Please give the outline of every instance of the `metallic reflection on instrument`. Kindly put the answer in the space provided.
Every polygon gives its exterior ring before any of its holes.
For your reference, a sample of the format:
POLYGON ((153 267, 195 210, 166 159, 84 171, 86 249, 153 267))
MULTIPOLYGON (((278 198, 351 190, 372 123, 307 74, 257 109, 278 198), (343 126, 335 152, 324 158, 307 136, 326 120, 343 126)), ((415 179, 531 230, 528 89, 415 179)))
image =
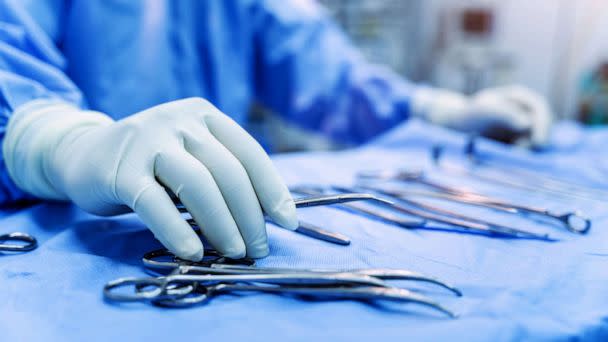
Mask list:
POLYGON ((33 250, 37 247, 37 240, 32 236, 28 234, 19 232, 11 233, 0 235, 0 252, 27 252, 33 250))
POLYGON ((458 296, 462 295, 459 290, 434 278, 425 276, 408 270, 390 269, 368 269, 348 270, 254 267, 251 259, 231 259, 220 256, 214 250, 206 250, 206 257, 200 262, 185 261, 175 257, 166 250, 158 250, 147 253, 143 258, 144 266, 150 271, 162 275, 155 277, 136 278, 132 277, 117 279, 106 284, 103 291, 106 300, 122 302, 149 302, 159 306, 180 307, 189 306, 206 302, 213 296, 225 292, 262 292, 311 297, 321 299, 379 300, 417 303, 436 309, 452 317, 457 316, 439 304, 424 296, 405 289, 390 286, 385 280, 407 280, 427 282, 438 285, 449 290, 458 296))

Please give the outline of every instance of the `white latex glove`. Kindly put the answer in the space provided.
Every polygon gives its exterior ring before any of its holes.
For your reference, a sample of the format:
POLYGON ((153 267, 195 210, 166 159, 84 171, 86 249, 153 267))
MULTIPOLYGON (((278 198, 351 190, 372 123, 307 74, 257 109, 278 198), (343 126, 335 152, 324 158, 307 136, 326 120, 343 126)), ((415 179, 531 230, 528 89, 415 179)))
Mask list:
POLYGON ((298 224, 293 199, 268 156, 255 140, 233 121, 205 100, 190 98, 157 106, 116 122, 101 113, 80 110, 65 104, 50 104, 30 103, 19 108, 10 120, 3 150, 8 170, 18 186, 35 195, 53 199, 70 199, 87 211, 101 215, 112 215, 134 211, 151 230, 159 241, 177 256, 191 260, 200 260, 203 255, 203 244, 175 207, 163 185, 177 195, 200 226, 204 235, 217 250, 229 257, 265 257, 269 252, 263 210, 275 221, 287 228, 295 229, 298 224))
POLYGON ((499 140, 510 142, 526 143, 535 147, 544 147, 548 142, 552 118, 552 114, 546 101, 539 95, 525 87, 517 86, 504 86, 506 87, 489 88, 469 97, 448 90, 429 88, 422 88, 413 95, 413 114, 434 123, 469 133, 475 133, 499 140))

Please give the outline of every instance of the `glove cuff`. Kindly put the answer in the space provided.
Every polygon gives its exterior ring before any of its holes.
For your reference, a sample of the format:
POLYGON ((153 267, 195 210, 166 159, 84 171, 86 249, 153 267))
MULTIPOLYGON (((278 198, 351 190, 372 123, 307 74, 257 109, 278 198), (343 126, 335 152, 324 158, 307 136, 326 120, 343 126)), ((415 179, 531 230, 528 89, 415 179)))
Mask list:
POLYGON ((59 200, 66 200, 67 196, 56 188, 49 180, 45 166, 48 157, 66 134, 80 128, 103 125, 113 122, 111 118, 101 113, 92 111, 84 111, 73 105, 64 102, 49 100, 34 100, 16 108, 9 121, 3 143, 2 150, 7 170, 10 176, 17 186, 24 191, 41 198, 59 200))

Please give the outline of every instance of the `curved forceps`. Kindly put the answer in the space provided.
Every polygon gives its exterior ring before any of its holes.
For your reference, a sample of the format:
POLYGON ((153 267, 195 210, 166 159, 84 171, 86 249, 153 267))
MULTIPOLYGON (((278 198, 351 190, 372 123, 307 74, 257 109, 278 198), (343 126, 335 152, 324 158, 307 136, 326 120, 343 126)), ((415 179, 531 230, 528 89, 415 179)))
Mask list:
POLYGON ((38 244, 36 238, 28 234, 20 232, 9 233, 0 235, 0 251, 21 252, 26 252, 36 249, 38 244), (25 244, 10 243, 15 241, 24 242, 25 244))
POLYGON ((307 272, 324 274, 335 273, 356 274, 369 276, 383 280, 405 280, 426 282, 434 284, 449 290, 457 296, 462 296, 462 292, 458 289, 438 279, 415 272, 402 269, 395 269, 381 268, 342 270, 318 269, 266 268, 255 268, 247 266, 229 265, 222 264, 224 265, 213 265, 211 268, 237 271, 242 272, 259 272, 264 273, 268 272, 273 273, 273 272, 285 274, 286 273, 290 273, 307 272))
POLYGON ((316 274, 303 272, 299 273, 273 274, 274 273, 258 274, 171 274, 167 276, 135 278, 131 277, 117 279, 107 283, 104 287, 104 294, 106 298, 115 301, 131 302, 138 301, 148 301, 160 299, 177 299, 192 292, 197 286, 222 283, 263 283, 276 285, 299 286, 365 286, 388 287, 382 280, 369 276, 353 274, 338 273, 316 274), (125 294, 114 291, 119 288, 131 286, 135 286, 134 294, 125 294), (145 290, 146 287, 152 287, 152 290, 145 290))
MULTIPOLYGON (((264 274, 275 273, 279 274, 298 273, 327 274, 335 274, 340 273, 370 276, 382 280, 401 280, 418 281, 430 283, 437 285, 446 289, 458 296, 462 296, 461 291, 454 287, 438 279, 411 271, 403 269, 376 268, 368 269, 342 270, 318 269, 281 268, 269 267, 253 267, 253 264, 241 263, 237 260, 233 263, 211 261, 204 264, 188 262, 184 264, 177 257, 172 261, 159 261, 154 259, 173 255, 166 249, 162 249, 146 253, 143 258, 143 262, 146 267, 161 270, 172 271, 180 267, 180 273, 229 274, 264 274)), ((230 260, 225 257, 224 260, 230 260)))
POLYGON ((457 318, 456 314, 437 303, 425 297, 412 292, 408 290, 399 288, 367 286, 363 287, 316 287, 261 285, 239 284, 228 284, 222 283, 213 285, 203 286, 197 283, 197 287, 192 294, 180 298, 170 299, 162 298, 157 300, 153 300, 152 303, 159 306, 178 307, 190 306, 207 302, 215 295, 224 292, 253 291, 271 293, 309 296, 325 298, 369 300, 385 300, 403 302, 410 302, 424 305, 437 310, 445 314, 451 318, 457 318))

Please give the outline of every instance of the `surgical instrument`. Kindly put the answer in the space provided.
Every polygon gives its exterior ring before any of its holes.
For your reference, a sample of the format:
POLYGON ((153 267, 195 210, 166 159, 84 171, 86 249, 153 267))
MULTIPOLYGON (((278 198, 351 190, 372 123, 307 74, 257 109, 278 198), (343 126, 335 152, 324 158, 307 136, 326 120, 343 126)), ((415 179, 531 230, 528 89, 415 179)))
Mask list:
MULTIPOLYGON (((397 215, 392 214, 386 211, 379 210, 372 208, 358 205, 354 203, 344 203, 335 207, 347 211, 361 214, 383 222, 401 227, 407 229, 423 227, 426 222, 425 220, 411 219, 407 219, 397 215)), ((312 195, 318 195, 323 193, 324 189, 320 187, 312 186, 306 186, 303 185, 299 186, 290 187, 290 191, 293 192, 311 196, 312 195)), ((385 199, 378 202, 392 205, 393 203, 385 199)))
POLYGON ((37 247, 37 240, 32 236, 28 234, 19 232, 9 233, 0 235, 0 252, 6 251, 13 252, 25 252, 33 250, 37 247), (25 244, 19 243, 14 243, 17 242, 22 242, 25 244))
POLYGON ((382 187, 367 185, 361 185, 362 188, 377 191, 383 194, 405 199, 413 197, 425 197, 442 199, 455 202, 488 208, 512 214, 529 215, 535 215, 551 219, 562 224, 568 231, 579 234, 586 234, 591 228, 591 220, 583 216, 578 212, 572 212, 560 214, 551 211, 547 209, 510 203, 480 195, 474 194, 442 193, 407 191, 403 191, 382 187))
POLYGON ((408 170, 399 169, 395 170, 367 171, 358 173, 356 178, 365 179, 390 181, 413 182, 421 184, 443 192, 462 194, 464 193, 469 194, 471 193, 468 191, 457 189, 439 184, 428 179, 425 175, 423 171, 415 170, 408 170))
POLYGON ((534 171, 514 165, 507 166, 490 158, 483 157, 479 151, 476 137, 472 136, 468 141, 464 148, 465 157, 475 166, 485 166, 497 169, 508 169, 509 173, 518 175, 519 177, 523 177, 549 189, 555 191, 576 194, 582 196, 590 196, 602 200, 608 199, 608 188, 598 189, 600 188, 593 188, 587 185, 578 183, 572 180, 565 180, 557 178, 549 174, 534 171))
MULTIPOLYGON (((340 204, 358 201, 370 200, 380 202, 384 202, 388 204, 392 204, 389 200, 367 193, 341 193, 343 194, 321 195, 302 198, 298 198, 294 200, 296 208, 303 208, 336 204, 340 204)), ((180 212, 187 213, 187 209, 181 202, 177 201, 175 203, 180 212)))
POLYGON ((335 232, 328 231, 324 229, 310 223, 306 222, 300 220, 298 228, 295 230, 296 232, 316 239, 321 240, 335 244, 342 245, 348 245, 351 243, 350 239, 346 236, 342 234, 335 232))
POLYGON ((158 271, 170 272, 180 268, 187 273, 201 273, 220 274, 233 273, 237 272, 241 274, 258 273, 296 273, 305 272, 326 274, 327 273, 343 273, 365 275, 384 280, 404 280, 425 282, 435 284, 444 288, 452 292, 458 296, 463 296, 460 290, 435 278, 411 271, 402 269, 377 268, 345 270, 315 269, 284 268, 270 267, 253 267, 253 260, 247 260, 241 263, 237 260, 225 259, 218 263, 218 259, 214 259, 196 263, 185 261, 175 257, 173 259, 162 261, 163 258, 171 257, 172 255, 167 249, 162 249, 146 253, 142 259, 143 263, 146 268, 158 271))
POLYGON ((404 302, 411 302, 426 306, 438 310, 451 318, 457 318, 456 314, 424 296, 415 293, 406 289, 389 287, 375 287, 371 286, 361 287, 313 287, 291 286, 250 285, 244 284, 233 284, 219 283, 221 284, 202 286, 199 284, 195 290, 196 295, 192 297, 188 296, 171 300, 163 299, 154 302, 156 305, 173 307, 188 306, 201 303, 208 301, 210 297, 220 292, 227 292, 250 291, 285 294, 334 299, 377 300, 404 302))
MULTIPOLYGON (((364 213, 370 212, 372 218, 376 218, 380 217, 381 221, 410 229, 414 228, 438 230, 427 225, 427 220, 458 227, 462 230, 474 233, 478 233, 486 235, 496 235, 517 238, 525 238, 547 240, 551 239, 545 234, 537 234, 513 228, 492 224, 472 222, 471 220, 463 220, 439 214, 430 210, 424 210, 406 207, 402 205, 398 205, 393 200, 386 200, 375 202, 389 209, 412 216, 421 218, 423 221, 418 221, 416 225, 401 225, 398 220, 402 218, 389 212, 377 210, 371 208, 357 207, 356 210, 363 210, 364 213)), ((329 189, 336 191, 350 193, 353 189, 335 186, 324 187, 302 186, 289 188, 293 192, 297 192, 309 195, 319 195, 329 189)), ((396 198, 396 200, 403 202, 403 199, 396 198)), ((347 209, 352 208, 350 203, 347 209)))
MULTIPOLYGON (((384 200, 373 195, 362 193, 350 193, 348 194, 342 194, 327 196, 315 196, 306 198, 296 199, 295 202, 297 208, 302 208, 335 204, 346 203, 357 201, 369 200, 380 201, 384 200)), ((329 231, 309 223, 300 221, 298 228, 295 230, 297 233, 328 242, 341 245, 350 245, 350 239, 344 235, 339 233, 329 231)), ((175 197, 173 197, 174 202, 181 213, 187 213, 187 208, 175 197)), ((193 220, 187 220, 193 226, 197 226, 196 222, 193 220)))
MULTIPOLYGON (((359 174, 360 178, 368 179, 391 180, 406 182, 415 182, 428 186, 438 192, 431 192, 402 191, 383 187, 381 192, 385 194, 401 198, 405 197, 420 196, 440 198, 457 202, 485 207, 492 209, 515 214, 542 216, 557 221, 564 225, 566 229, 572 232, 580 234, 584 234, 588 232, 592 225, 591 220, 578 212, 555 213, 548 209, 539 207, 529 206, 511 203, 462 189, 441 185, 425 178, 423 172, 415 171, 398 170, 396 171, 368 172, 359 174)), ((369 185, 362 185, 361 188, 369 188, 369 185)), ((378 187, 371 187, 375 189, 378 187)))
POLYGON ((159 306, 182 307, 206 302, 212 295, 222 292, 253 291, 333 299, 382 300, 418 303, 438 310, 454 318, 455 314, 424 296, 405 289, 390 286, 383 280, 410 280, 427 282, 439 285, 460 296, 461 291, 436 279, 405 270, 379 269, 367 269, 350 271, 323 269, 297 269, 264 267, 258 268, 252 266, 253 261, 249 259, 244 260, 224 258, 212 250, 206 250, 206 257, 200 262, 183 261, 165 250, 157 250, 145 254, 143 258, 144 265, 148 268, 165 275, 154 277, 135 278, 131 277, 117 279, 106 284, 103 291, 105 298, 112 301, 127 302, 149 302, 159 306), (124 293, 133 286, 134 291, 124 293))
MULTIPOLYGON (((192 286, 193 290, 182 296, 170 296, 156 295, 160 290, 142 297, 156 305, 167 307, 186 307, 207 302, 213 296, 222 292, 231 292, 250 291, 283 294, 287 294, 321 298, 338 299, 373 300, 382 300, 404 302, 412 302, 438 310, 451 318, 457 318, 456 314, 426 297, 401 288, 371 286, 355 287, 345 287, 341 286, 331 287, 305 286, 291 286, 266 284, 230 283, 201 284, 197 282, 192 286)), ((109 282, 104 289, 104 293, 108 299, 116 301, 127 301, 130 297, 122 297, 112 292, 113 286, 128 285, 137 285, 138 287, 153 286, 160 289, 167 283, 163 280, 158 278, 126 278, 118 285, 109 282)))
MULTIPOLYGON (((419 216, 425 219, 445 224, 456 226, 464 229, 482 231, 494 235, 506 236, 516 238, 523 238, 545 240, 549 241, 554 240, 546 234, 538 234, 477 219, 452 212, 441 208, 402 198, 393 198, 396 200, 407 205, 406 207, 399 205, 392 205, 389 208, 411 215, 419 216)), ((349 188, 333 186, 332 188, 338 191, 353 191, 349 188)), ((389 193, 382 193, 386 196, 389 193)))
MULTIPOLYGON (((311 237, 318 240, 322 240, 331 243, 346 246, 351 244, 350 238, 340 233, 329 231, 327 230, 307 222, 300 220, 298 226, 295 231, 300 234, 311 237)), ((197 229, 198 225, 195 220, 191 219, 187 219, 187 221, 193 228, 197 229)), ((273 222, 267 219, 267 222, 273 223, 273 222)))
POLYGON ((504 172, 487 168, 482 169, 478 168, 471 169, 461 166, 461 167, 451 164, 447 164, 441 161, 443 153, 443 148, 439 146, 434 146, 432 150, 433 164, 443 170, 457 174, 467 176, 486 183, 518 189, 530 192, 540 192, 552 196, 557 196, 568 199, 579 199, 599 201, 605 201, 605 199, 598 198, 593 195, 577 192, 568 191, 546 185, 542 180, 538 179, 534 182, 526 182, 522 180, 528 178, 522 175, 518 178, 513 178, 513 172, 509 171, 511 175, 504 172))
POLYGON ((360 285, 384 287, 385 283, 379 279, 368 276, 342 273, 323 274, 303 273, 288 273, 284 274, 274 273, 248 273, 240 274, 233 272, 229 274, 170 274, 166 276, 137 278, 129 277, 117 279, 106 284, 104 288, 104 294, 109 300, 127 302, 153 300, 167 295, 166 290, 174 285, 183 285, 245 282, 250 283, 266 283, 278 285, 310 285, 319 286, 360 285), (139 284, 139 290, 131 294, 119 292, 118 288, 139 284), (161 280, 160 286, 155 287, 151 290, 142 290, 142 285, 149 281, 151 287, 157 280, 161 280))

